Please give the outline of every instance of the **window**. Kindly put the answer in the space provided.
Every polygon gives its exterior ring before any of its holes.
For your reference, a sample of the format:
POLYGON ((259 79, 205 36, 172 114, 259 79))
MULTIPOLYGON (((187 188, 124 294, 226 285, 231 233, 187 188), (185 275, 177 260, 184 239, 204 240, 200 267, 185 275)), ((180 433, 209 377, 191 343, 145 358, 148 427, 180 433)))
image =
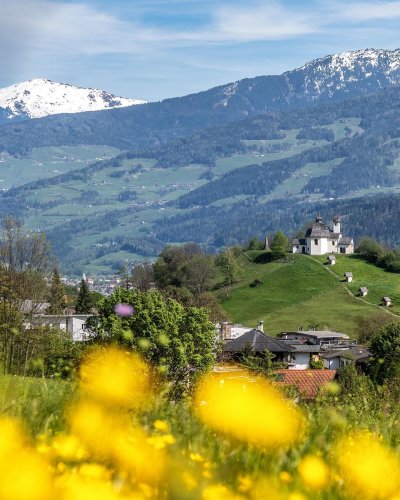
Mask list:
POLYGON ((344 247, 340 247, 340 253, 345 253, 345 248, 344 247))
POLYGON ((314 242, 315 245, 318 245, 318 239, 315 239, 314 242))
POLYGON ((336 242, 332 241, 332 245, 335 245, 335 243, 336 242))
POLYGON ((299 249, 299 245, 298 246, 297 244, 296 249, 299 249))

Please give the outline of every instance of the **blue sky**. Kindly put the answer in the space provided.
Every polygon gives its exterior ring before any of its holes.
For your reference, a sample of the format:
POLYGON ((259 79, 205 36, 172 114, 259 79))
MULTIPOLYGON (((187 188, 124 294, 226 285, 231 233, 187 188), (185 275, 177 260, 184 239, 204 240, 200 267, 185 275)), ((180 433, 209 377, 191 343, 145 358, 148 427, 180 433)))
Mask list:
POLYGON ((308 61, 328 54, 371 47, 393 49, 400 47, 400 1, 340 0, 325 1, 315 0, 298 1, 288 0, 87 0, 0 0, 0 46, 1 62, 0 87, 36 77, 43 77, 62 82, 104 89, 125 97, 140 98, 151 101, 188 94, 247 77, 270 74, 278 74, 301 65, 308 61))

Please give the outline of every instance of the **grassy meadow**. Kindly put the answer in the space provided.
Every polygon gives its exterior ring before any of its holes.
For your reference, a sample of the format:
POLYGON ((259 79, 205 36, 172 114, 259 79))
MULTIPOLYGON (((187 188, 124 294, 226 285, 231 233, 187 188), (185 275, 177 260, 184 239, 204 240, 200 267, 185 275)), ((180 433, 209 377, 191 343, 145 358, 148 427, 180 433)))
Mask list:
POLYGON ((386 312, 400 315, 400 277, 366 262, 356 256, 346 256, 338 255, 336 266, 325 266, 326 256, 315 258, 302 255, 289 255, 280 262, 266 262, 265 252, 248 252, 239 258, 241 273, 241 280, 229 289, 219 290, 219 296, 222 306, 227 312, 232 321, 255 327, 260 320, 264 321, 265 332, 276 334, 286 329, 306 328, 313 326, 321 329, 326 328, 350 334, 354 334, 359 318, 373 313, 380 309, 380 300, 383 295, 389 295, 393 300, 393 306, 386 312), (358 299, 358 290, 360 286, 367 286, 370 292, 364 300, 358 299), (343 272, 353 271, 354 281, 349 284, 343 282, 343 272), (257 286, 249 286, 256 280, 263 282, 257 286))

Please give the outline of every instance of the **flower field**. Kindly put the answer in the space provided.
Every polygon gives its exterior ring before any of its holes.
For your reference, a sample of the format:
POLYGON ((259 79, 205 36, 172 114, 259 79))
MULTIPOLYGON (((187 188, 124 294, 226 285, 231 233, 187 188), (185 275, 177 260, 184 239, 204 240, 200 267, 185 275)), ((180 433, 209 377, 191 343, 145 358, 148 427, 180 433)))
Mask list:
POLYGON ((280 499, 299 500, 311 498, 397 499, 400 485, 399 424, 395 411, 388 408, 385 416, 381 407, 372 408, 360 386, 360 397, 351 404, 340 393, 340 387, 333 383, 315 403, 295 405, 263 377, 224 378, 223 374, 209 374, 199 382, 192 398, 181 401, 171 401, 156 374, 134 353, 111 347, 90 352, 81 366, 79 384, 64 400, 64 422, 52 425, 51 412, 60 411, 60 400, 53 401, 57 408, 47 404, 52 392, 44 396, 41 403, 50 413, 39 430, 34 416, 41 409, 29 407, 34 402, 28 396, 23 403, 24 410, 17 415, 3 404, 0 426, 0 498, 10 500, 36 499, 43 500, 56 498, 78 500, 170 498, 185 499, 280 499))

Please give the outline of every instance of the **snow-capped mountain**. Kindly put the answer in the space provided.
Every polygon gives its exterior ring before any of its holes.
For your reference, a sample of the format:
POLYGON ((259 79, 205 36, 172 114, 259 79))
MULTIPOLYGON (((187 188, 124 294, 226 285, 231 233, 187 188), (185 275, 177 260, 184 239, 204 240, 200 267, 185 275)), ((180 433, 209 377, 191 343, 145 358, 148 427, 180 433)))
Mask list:
POLYGON ((104 91, 95 89, 78 87, 67 84, 58 83, 45 79, 33 79, 0 89, 0 120, 5 118, 9 120, 17 118, 40 118, 45 116, 63 113, 75 113, 100 110, 130 106, 145 103, 145 101, 120 97, 104 91))
POLYGON ((362 49, 364 50, 351 51, 325 57, 311 61, 296 69, 286 72, 281 75, 263 76, 238 81, 213 89, 219 91, 219 98, 216 106, 228 107, 231 105, 237 107, 238 101, 244 99, 250 102, 264 104, 264 111, 274 111, 287 109, 293 106, 297 107, 310 102, 351 97, 379 91, 389 86, 400 85, 400 49, 393 50, 373 49, 362 49))
POLYGON ((314 60, 295 70, 284 73, 293 94, 302 94, 306 97, 317 97, 325 94, 331 96, 341 91, 351 94, 355 91, 359 92, 360 86, 369 91, 378 91, 388 86, 400 84, 400 50, 366 49, 331 55, 314 60))

